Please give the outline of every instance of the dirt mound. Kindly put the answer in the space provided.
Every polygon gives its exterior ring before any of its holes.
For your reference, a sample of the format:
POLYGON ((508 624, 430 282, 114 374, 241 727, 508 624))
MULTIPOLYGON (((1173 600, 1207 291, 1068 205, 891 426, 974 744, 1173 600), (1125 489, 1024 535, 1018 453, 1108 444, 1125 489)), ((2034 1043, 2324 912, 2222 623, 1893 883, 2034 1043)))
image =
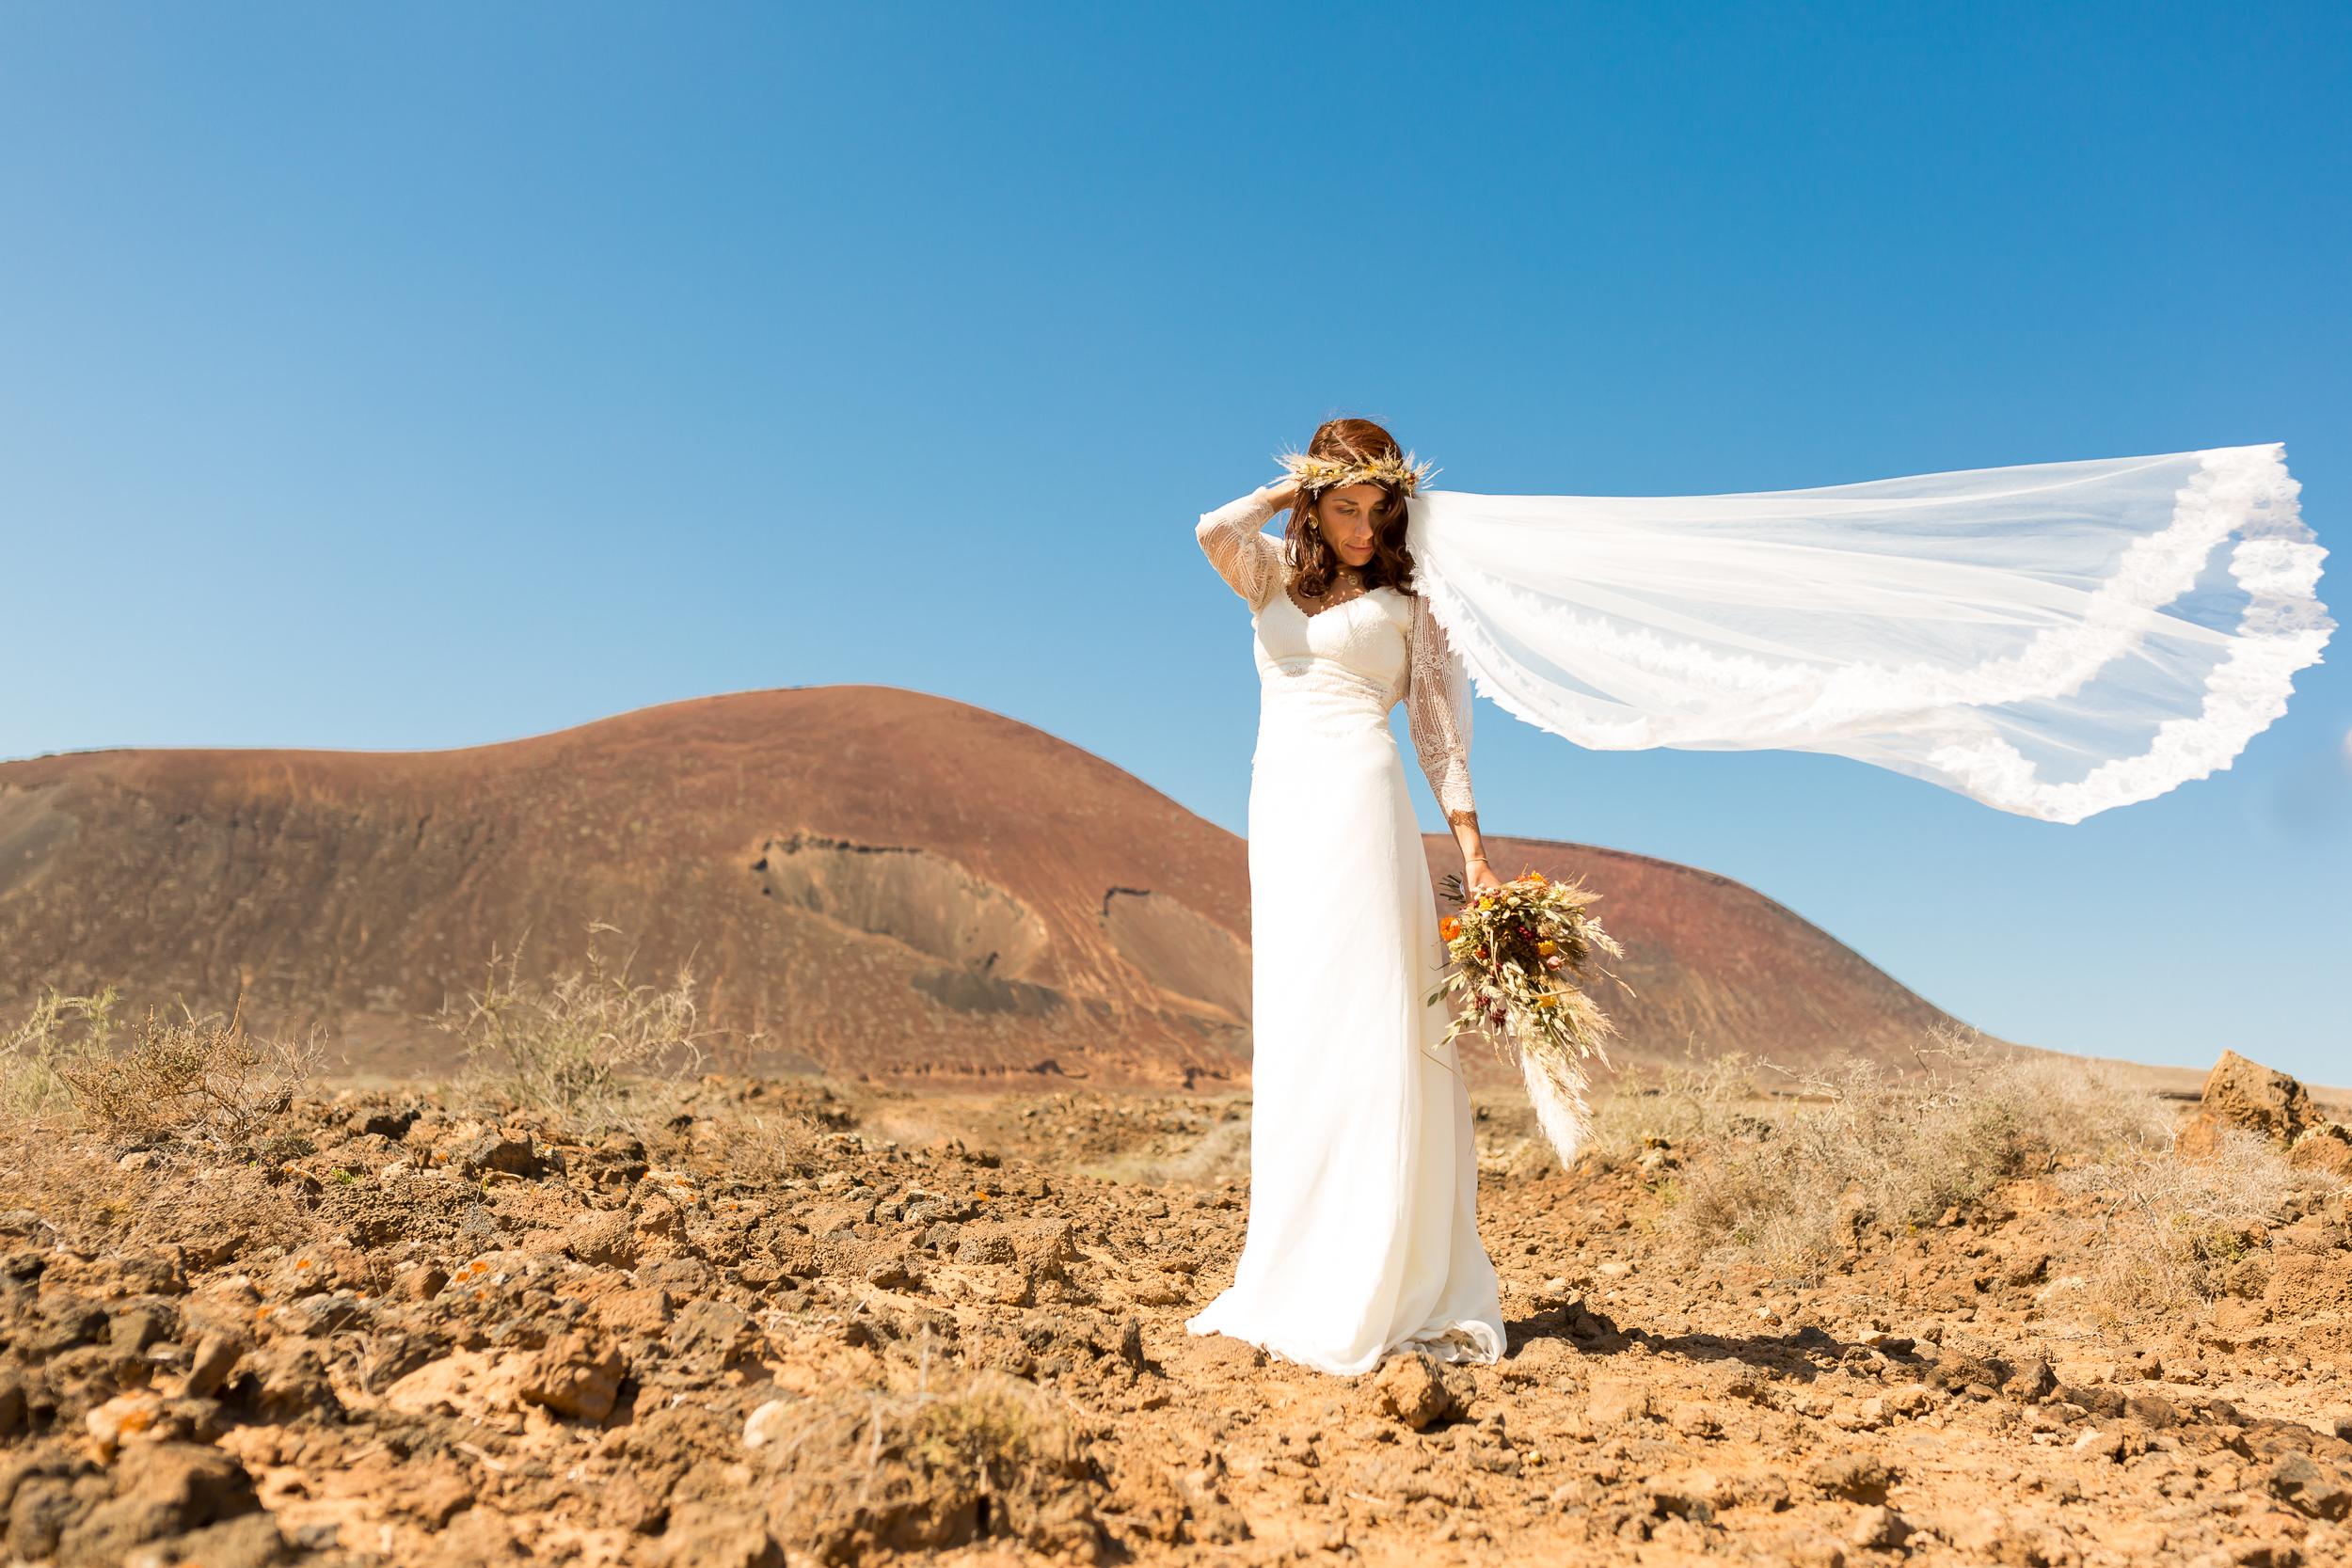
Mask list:
POLYGON ((2312 1287, 2252 1317, 2196 1312, 2137 1326, 2095 1314, 2078 1286, 2099 1259, 2108 1199, 2026 1180, 1927 1227, 1864 1227, 1837 1265, 1806 1278, 1692 1260, 1665 1243, 1671 1170, 1525 1160, 1525 1104, 1481 1100, 1482 1231, 1502 1277, 1509 1353, 1498 1365, 1461 1369, 1397 1357, 1363 1379, 1331 1379, 1183 1325, 1231 1277, 1248 1214, 1245 1184, 1145 1187, 1091 1173, 1221 1126, 1194 1097, 932 1097, 806 1083, 707 1080, 639 1132, 360 1093, 295 1101, 270 1135, 289 1158, 222 1166, 182 1146, 137 1151, 48 1134, 0 1139, 0 1506, 10 1557, 75 1562, 779 1564, 786 1562, 1651 1562, 1723 1555, 1769 1563, 2331 1562, 2352 1548, 2352 1343, 2312 1338, 2352 1277, 2341 1192, 2305 1190, 2249 1243, 2249 1261, 2312 1287), (1084 1158, 1041 1165, 1019 1151, 1061 1147, 1084 1158))
MULTIPOLYGON (((132 1007, 234 1005, 265 1031, 326 1027, 332 1054, 360 1072, 446 1071, 454 1046, 422 1019, 482 982, 492 952, 528 938, 527 966, 542 974, 579 963, 586 922, 609 921, 635 951, 634 976, 659 979, 690 958, 704 981, 705 1021, 731 1033, 721 1066, 946 1087, 1065 1082, 1216 1089, 1248 1081, 1250 1009, 1246 846, 1104 762, 1026 726, 957 703, 882 688, 755 692, 675 704, 529 740, 451 752, 112 752, 0 764, 0 1012, 21 1011, 40 990, 123 986, 132 1007)), ((1608 895, 1604 916, 1629 946, 1625 988, 1602 984, 1634 1058, 1746 1048, 1796 1063, 1851 1049, 1894 1053, 1945 1016, 1783 908, 1725 879, 1615 850, 1502 838, 1497 859, 1581 873, 1608 895)), ((1451 843, 1435 840, 1432 873, 1453 871, 1451 843)))

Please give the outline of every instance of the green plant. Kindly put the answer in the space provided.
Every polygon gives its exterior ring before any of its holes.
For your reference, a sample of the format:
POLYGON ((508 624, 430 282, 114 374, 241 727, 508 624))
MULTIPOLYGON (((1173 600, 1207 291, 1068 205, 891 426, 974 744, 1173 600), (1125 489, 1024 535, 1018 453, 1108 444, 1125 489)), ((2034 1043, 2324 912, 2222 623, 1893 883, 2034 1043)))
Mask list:
MULTIPOLYGON (((2225 1263, 2236 1263, 2251 1254, 2252 1248, 2244 1231, 2229 1226, 2217 1225, 2211 1227, 2196 1243, 2204 1256, 2225 1263)), ((2194 1222, 2187 1215, 2178 1215, 2175 1223, 2184 1228, 2191 1227, 2194 1222)))

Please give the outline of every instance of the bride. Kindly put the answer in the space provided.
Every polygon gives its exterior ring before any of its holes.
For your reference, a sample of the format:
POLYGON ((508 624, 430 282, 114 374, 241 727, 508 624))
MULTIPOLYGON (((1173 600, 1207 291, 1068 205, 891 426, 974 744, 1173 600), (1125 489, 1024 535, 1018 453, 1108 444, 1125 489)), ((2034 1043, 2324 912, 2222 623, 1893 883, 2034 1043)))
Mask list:
POLYGON ((1466 765, 1470 716, 1461 669, 1416 587, 1406 505, 1424 475, 1381 426, 1353 418, 1321 425, 1291 478, 1201 517, 1197 535, 1212 564, 1253 611, 1263 705, 1248 815, 1253 965, 1254 1098, 1248 1234, 1233 1285, 1187 1325, 1196 1334, 1227 1334, 1329 1373, 1361 1373, 1400 1344, 1424 1340, 1445 1357, 1493 1360, 1504 1347, 1497 1275, 1477 1237, 1475 1155, 1469 1101, 1441 1004, 1427 999, 1439 975, 1438 921, 1420 836, 1388 715, 1404 702, 1421 766, 1454 832, 1470 886, 1497 885, 1484 852, 1466 765), (1280 543, 1260 531, 1283 510, 1291 516, 1280 543))
POLYGON ((1844 755, 1942 785, 1998 809, 2062 824, 2150 798, 2224 768, 2285 708, 2295 673, 2317 661, 2333 626, 2315 594, 2324 551, 2299 518, 2296 485, 2277 445, 1969 471, 1807 490, 1692 498, 1493 497, 1422 490, 1427 473, 1376 423, 1327 421, 1280 482, 1201 517, 1199 543, 1253 615, 1263 708, 1249 807, 1255 1098, 1249 1229, 1233 1285, 1189 1323, 1334 1373, 1359 1373, 1406 1344, 1450 1359, 1494 1359, 1504 1348, 1497 1275, 1477 1238, 1471 1117, 1443 1006, 1429 1001, 1443 961, 1434 899, 1388 715, 1403 702, 1419 760, 1460 846, 1470 886, 1492 887, 1467 772, 1470 677, 1504 710, 1588 749, 1804 750, 1844 755), (1261 531, 1287 510, 1280 541, 1261 531))

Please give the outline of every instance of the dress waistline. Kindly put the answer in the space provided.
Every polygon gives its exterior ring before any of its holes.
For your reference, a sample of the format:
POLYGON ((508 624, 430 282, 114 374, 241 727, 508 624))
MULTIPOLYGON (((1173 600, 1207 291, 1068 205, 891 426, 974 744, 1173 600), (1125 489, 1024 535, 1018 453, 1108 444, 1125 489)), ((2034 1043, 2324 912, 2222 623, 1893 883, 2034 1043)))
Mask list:
POLYGON ((1270 737, 1299 732, 1336 737, 1377 730, 1385 733, 1394 699, 1391 684, 1329 659, 1308 657, 1271 661, 1262 671, 1261 744, 1270 737))

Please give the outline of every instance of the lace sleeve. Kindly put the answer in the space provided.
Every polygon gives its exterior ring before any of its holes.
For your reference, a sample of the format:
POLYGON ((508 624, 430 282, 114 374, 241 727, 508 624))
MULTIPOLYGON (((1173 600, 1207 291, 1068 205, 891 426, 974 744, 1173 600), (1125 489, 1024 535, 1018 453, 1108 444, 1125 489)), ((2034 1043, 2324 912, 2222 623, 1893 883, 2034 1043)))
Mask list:
POLYGON ((1201 516, 1195 531, 1201 549, 1225 581, 1257 611, 1282 585, 1281 545, 1261 531, 1275 511, 1260 495, 1254 493, 1201 516))
POLYGON ((1408 723, 1420 762, 1438 801, 1450 819, 1476 811, 1467 760, 1471 734, 1470 693, 1461 660, 1455 656, 1441 626, 1430 611, 1427 599, 1417 594, 1411 598, 1412 613, 1405 699, 1408 723))

